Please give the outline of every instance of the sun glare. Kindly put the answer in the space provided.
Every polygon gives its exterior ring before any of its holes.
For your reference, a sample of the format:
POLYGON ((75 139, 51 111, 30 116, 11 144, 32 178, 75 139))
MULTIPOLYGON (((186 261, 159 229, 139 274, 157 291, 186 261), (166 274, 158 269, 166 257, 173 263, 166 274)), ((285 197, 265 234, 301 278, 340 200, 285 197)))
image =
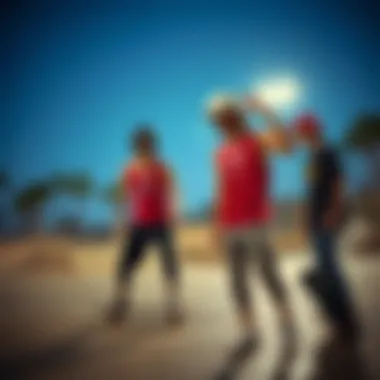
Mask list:
POLYGON ((256 95, 264 101, 274 106, 279 107, 287 106, 295 103, 298 99, 300 95, 300 87, 298 83, 294 79, 288 78, 284 78, 282 79, 271 80, 263 83, 257 87, 255 91, 256 95))

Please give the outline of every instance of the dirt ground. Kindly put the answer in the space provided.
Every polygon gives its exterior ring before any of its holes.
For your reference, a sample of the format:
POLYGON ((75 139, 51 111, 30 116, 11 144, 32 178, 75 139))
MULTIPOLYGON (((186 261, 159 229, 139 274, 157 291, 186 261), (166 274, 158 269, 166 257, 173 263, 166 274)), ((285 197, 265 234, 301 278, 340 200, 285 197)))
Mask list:
POLYGON ((280 258, 280 268, 287 286, 296 320, 297 342, 296 350, 283 346, 273 305, 260 276, 253 276, 251 288, 259 325, 261 342, 259 349, 235 362, 234 353, 239 347, 239 333, 233 313, 233 303, 229 296, 228 278, 222 265, 215 263, 185 263, 183 267, 183 300, 186 311, 186 323, 176 328, 165 325, 162 278, 153 258, 144 265, 136 278, 133 307, 131 318, 119 328, 104 323, 104 313, 112 295, 111 259, 99 248, 100 255, 92 253, 93 260, 86 259, 86 255, 81 254, 73 275, 57 271, 58 263, 50 271, 46 265, 43 270, 36 265, 25 268, 27 261, 15 263, 0 274, 0 379, 9 380, 113 379, 150 380, 227 380, 377 380, 380 373, 378 363, 379 332, 378 327, 379 305, 377 293, 380 266, 378 262, 346 258, 345 267, 364 329, 359 347, 343 346, 333 338, 328 324, 315 301, 301 285, 299 279, 308 263, 308 255, 303 253, 284 255, 280 258), (237 376, 224 377, 231 372, 237 376))
MULTIPOLYGON (((111 237, 103 241, 76 240, 57 236, 50 236, 30 237, 0 245, 0 267, 5 268, 15 265, 21 266, 25 269, 35 271, 73 274, 78 273, 87 275, 112 273, 118 255, 124 243, 124 237, 119 235, 111 237)), ((179 254, 183 262, 207 263, 219 262, 223 253, 218 251, 212 239, 211 227, 205 223, 200 225, 182 226, 177 228, 176 239, 179 254)), ((279 254, 288 254, 304 248, 301 234, 294 230, 285 231, 273 230, 271 235, 274 246, 279 254)), ((155 254, 149 254, 148 263, 155 261, 155 254)))
POLYGON ((287 348, 284 352, 276 328, 276 315, 259 275, 252 278, 254 298, 263 337, 263 345, 257 353, 238 365, 240 377, 214 377, 230 366, 230 350, 236 344, 238 335, 228 288, 226 272, 223 267, 222 253, 218 252, 212 244, 210 227, 206 225, 180 227, 177 235, 179 252, 183 263, 183 296, 188 320, 183 328, 171 330, 163 325, 162 285, 157 257, 153 248, 136 279, 134 318, 123 327, 115 330, 104 324, 103 314, 111 296, 115 263, 123 241, 119 236, 101 242, 67 239, 56 237, 33 237, 0 245, 0 373, 0 379, 34 379, 38 380, 81 379, 191 380, 195 379, 288 380, 377 380, 380 373, 377 359, 380 335, 378 330, 379 300, 377 295, 380 261, 345 254, 344 264, 364 328, 364 333, 359 353, 349 347, 338 347, 331 339, 329 326, 316 303, 301 286, 300 277, 311 261, 299 232, 273 231, 272 237, 279 256, 280 269, 287 284, 297 323, 299 346, 290 361, 283 361, 283 355, 287 356, 287 348))

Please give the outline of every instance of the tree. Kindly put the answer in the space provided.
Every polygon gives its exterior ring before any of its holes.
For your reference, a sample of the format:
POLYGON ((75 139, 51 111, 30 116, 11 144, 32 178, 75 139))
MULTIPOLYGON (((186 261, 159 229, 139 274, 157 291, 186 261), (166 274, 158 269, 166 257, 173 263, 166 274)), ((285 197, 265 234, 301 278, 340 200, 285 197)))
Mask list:
POLYGON ((380 143, 380 115, 374 114, 362 114, 355 120, 346 137, 346 140, 349 146, 360 149, 365 149, 370 148, 380 143))
POLYGON ((355 149, 362 153, 366 158, 371 171, 370 178, 371 186, 378 188, 380 185, 380 114, 368 114, 361 114, 354 122, 352 126, 349 130, 346 136, 346 145, 351 148, 355 149))
POLYGON ((52 190, 48 183, 39 182, 28 186, 21 190, 16 196, 14 200, 14 206, 16 211, 23 217, 28 219, 32 226, 33 230, 40 230, 43 222, 42 217, 43 207, 51 196, 52 194, 52 190))
POLYGON ((68 173, 58 174, 52 177, 50 181, 52 187, 57 194, 59 193, 69 195, 78 198, 84 198, 88 197, 91 193, 93 188, 93 182, 90 176, 85 173, 79 173, 68 173))
POLYGON ((81 172, 74 173, 64 173, 58 174, 53 176, 50 181, 51 187, 56 195, 66 195, 73 198, 78 200, 82 203, 82 207, 79 208, 82 209, 82 218, 84 217, 85 213, 84 209, 85 201, 92 193, 94 187, 92 178, 88 174, 81 172))
POLYGON ((123 190, 121 184, 117 183, 113 183, 109 187, 105 189, 104 193, 104 197, 106 201, 107 201, 115 206, 119 206, 123 203, 124 197, 123 190))

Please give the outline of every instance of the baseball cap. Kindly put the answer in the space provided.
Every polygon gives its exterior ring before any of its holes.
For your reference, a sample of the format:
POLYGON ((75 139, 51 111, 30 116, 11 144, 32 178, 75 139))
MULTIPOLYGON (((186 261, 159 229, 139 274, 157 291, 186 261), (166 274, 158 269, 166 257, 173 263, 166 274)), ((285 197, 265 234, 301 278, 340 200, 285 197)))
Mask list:
POLYGON ((296 118, 294 122, 294 128, 296 132, 301 134, 303 135, 312 136, 321 131, 322 127, 321 123, 317 116, 311 113, 305 113, 296 118))

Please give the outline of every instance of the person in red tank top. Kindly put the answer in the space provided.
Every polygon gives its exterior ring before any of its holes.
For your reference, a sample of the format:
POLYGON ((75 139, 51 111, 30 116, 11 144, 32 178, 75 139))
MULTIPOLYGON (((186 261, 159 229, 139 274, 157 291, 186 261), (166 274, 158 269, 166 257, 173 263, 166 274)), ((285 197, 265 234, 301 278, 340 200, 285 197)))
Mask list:
POLYGON ((170 200, 170 175, 165 165, 160 161, 156 159, 152 160, 135 160, 125 170, 123 181, 123 185, 126 195, 129 199, 130 207, 130 222, 132 226, 147 226, 160 224, 161 225, 167 224, 171 219, 170 200))
POLYGON ((133 143, 136 155, 125 169, 122 176, 122 184, 125 200, 129 210, 128 231, 127 241, 117 268, 117 282, 115 298, 108 315, 111 322, 119 322, 125 317, 128 310, 132 274, 142 258, 147 245, 152 242, 159 246, 167 283, 168 301, 168 317, 171 322, 178 322, 181 317, 178 296, 179 279, 177 258, 172 239, 172 223, 175 216, 176 210, 173 178, 167 166, 158 156, 156 152, 156 140, 151 130, 145 127, 139 129, 133 138, 133 143))
POLYGON ((267 225, 271 217, 270 188, 268 154, 272 152, 289 153, 292 147, 290 136, 272 111, 261 102, 250 96, 244 103, 229 97, 217 97, 212 100, 209 106, 209 116, 222 135, 224 140, 217 150, 214 158, 215 172, 215 185, 214 216, 215 236, 218 244, 222 242, 229 260, 233 292, 237 306, 238 318, 243 331, 244 341, 248 348, 252 348, 257 341, 256 325, 250 302, 250 294, 248 290, 246 271, 250 263, 254 261, 260 265, 264 279, 275 302, 276 308, 283 324, 285 333, 293 332, 291 315, 286 296, 285 288, 278 272, 274 253, 267 237, 267 225), (269 127, 263 134, 249 128, 245 115, 247 111, 256 111, 268 121, 269 127))

